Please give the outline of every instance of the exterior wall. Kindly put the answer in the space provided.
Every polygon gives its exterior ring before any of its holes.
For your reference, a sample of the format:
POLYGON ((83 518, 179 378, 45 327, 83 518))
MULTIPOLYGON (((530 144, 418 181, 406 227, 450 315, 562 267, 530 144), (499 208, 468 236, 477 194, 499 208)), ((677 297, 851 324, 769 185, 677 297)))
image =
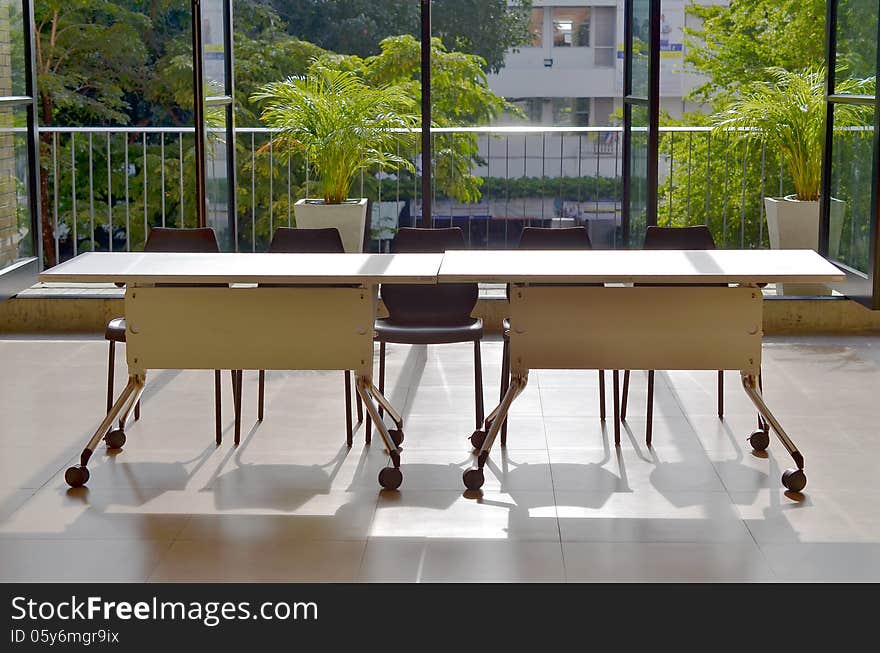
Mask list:
MULTIPOLYGON (((0 304, 0 333, 36 334, 41 333, 81 333, 102 334, 109 320, 124 314, 124 300, 120 298, 77 298, 73 296, 53 298, 41 298, 21 296, 0 304)), ((844 299, 780 299, 767 299, 764 303, 764 321, 763 328, 765 335, 786 335, 830 333, 880 333, 880 311, 870 311, 856 302, 844 299)), ((501 320, 508 315, 508 304, 502 297, 486 296, 480 298, 473 315, 483 318, 487 333, 499 334, 501 320)), ((380 303, 379 317, 387 315, 380 303)))
MULTIPOLYGON (((544 125, 554 125, 553 99, 570 98, 588 98, 590 110, 589 125, 608 126, 614 109, 619 107, 622 93, 624 16, 622 0, 535 0, 534 7, 543 11, 541 46, 523 47, 516 52, 509 52, 505 59, 505 67, 497 74, 489 75, 489 85, 492 91, 509 99, 543 98, 543 111, 533 111, 533 123, 544 125), (590 7, 590 38, 588 47, 558 47, 553 45, 553 8, 577 8, 590 7)), ((668 32, 661 33, 661 40, 668 42, 661 46, 661 108, 677 119, 685 112, 699 111, 701 106, 681 99, 701 81, 700 76, 683 72, 682 26, 694 27, 694 18, 687 15, 684 9, 691 0, 665 0, 663 4, 664 17, 668 32)), ((728 4, 728 0, 695 0, 701 4, 728 4)), ((508 118, 499 122, 511 122, 508 118)))

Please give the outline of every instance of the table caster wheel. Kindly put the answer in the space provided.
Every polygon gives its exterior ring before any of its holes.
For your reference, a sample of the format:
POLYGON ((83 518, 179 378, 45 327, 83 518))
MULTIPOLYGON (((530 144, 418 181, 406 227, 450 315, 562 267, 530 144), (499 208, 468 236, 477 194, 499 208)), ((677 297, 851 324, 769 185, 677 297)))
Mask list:
POLYGON ((482 430, 476 430, 470 437, 470 441, 474 449, 479 451, 482 447, 485 440, 487 436, 486 432, 482 430))
POLYGON ((782 482, 786 489, 792 492, 801 492, 807 484, 807 479, 803 470, 799 469, 787 469, 782 476, 782 482))
POLYGON ((104 439, 109 449, 119 449, 123 447, 126 441, 126 436, 124 430, 120 428, 111 430, 107 433, 104 439))
POLYGON ((403 477, 401 470, 395 467, 387 467, 380 470, 378 477, 379 483, 384 489, 391 490, 395 490, 399 488, 402 483, 403 477))
POLYGON ((397 447, 400 447, 404 440, 404 433, 402 429, 389 429, 389 435, 397 447))
POLYGON ((468 490, 479 490, 485 482, 483 469, 473 468, 466 470, 463 474, 463 482, 468 490))
POLYGON ((65 480, 71 488, 83 487, 88 481, 90 476, 89 470, 83 466, 72 466, 65 471, 65 480))
POLYGON ((765 451, 768 447, 770 442, 769 433, 764 430, 758 430, 749 435, 749 443, 754 451, 765 451))

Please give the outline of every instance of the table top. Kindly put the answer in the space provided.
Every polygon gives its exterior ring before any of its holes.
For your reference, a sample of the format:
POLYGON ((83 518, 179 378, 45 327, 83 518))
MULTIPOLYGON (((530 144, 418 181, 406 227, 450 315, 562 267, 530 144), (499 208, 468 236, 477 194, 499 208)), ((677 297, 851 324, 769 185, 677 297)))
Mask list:
POLYGON ((812 250, 607 250, 549 251, 505 250, 483 251, 446 251, 439 273, 439 282, 568 283, 653 283, 676 284, 707 283, 766 283, 787 282, 820 283, 846 280, 844 273, 812 250))
POLYGON ((469 282, 530 283, 661 283, 668 284, 709 283, 763 283, 786 282, 817 283, 843 281, 846 275, 812 250, 588 250, 568 251, 470 250, 447 252, 443 254, 276 254, 86 253, 39 274, 40 281, 47 282, 188 283, 244 283, 343 284, 469 282))
POLYGON ((95 253, 82 254, 38 275, 41 282, 113 282, 133 284, 140 283, 247 283, 312 284, 435 283, 443 254, 328 254, 234 253, 203 254, 181 253, 95 253))

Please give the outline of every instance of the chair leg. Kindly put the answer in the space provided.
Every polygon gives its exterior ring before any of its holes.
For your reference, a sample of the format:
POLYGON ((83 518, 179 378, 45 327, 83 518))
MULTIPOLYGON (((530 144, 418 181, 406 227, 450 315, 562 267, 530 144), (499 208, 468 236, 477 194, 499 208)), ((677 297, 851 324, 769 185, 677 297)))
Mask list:
POLYGON ((620 413, 620 419, 625 421, 626 417, 627 406, 628 398, 628 394, 630 375, 630 370, 624 370, 622 397, 620 413))
POLYGON ((475 415, 476 429, 480 429, 484 420, 484 401, 482 375, 481 352, 481 345, 479 340, 474 341, 474 363, 475 385, 475 415))
POLYGON ((619 371, 615 369, 612 374, 614 410, 614 430, 615 446, 620 446, 620 433, 621 429, 620 424, 621 420, 620 413, 619 380, 619 371))
POLYGON ((648 390, 647 394, 646 421, 646 445, 650 447, 652 440, 653 403, 654 387, 654 370, 648 370, 648 390))
POLYGON ((140 413, 141 399, 138 399, 138 401, 135 405, 134 410, 134 421, 138 421, 140 417, 140 413))
POLYGON ((359 394, 355 391, 355 397, 357 420, 358 423, 362 423, 364 419, 362 402, 359 394))
MULTIPOLYGON (((499 401, 502 401, 509 388, 510 380, 510 362, 509 339, 504 338, 500 390, 500 397, 499 401)), ((506 446, 507 442, 507 430, 508 416, 505 415, 504 420, 501 426, 501 446, 506 446)))
POLYGON ((115 342, 110 339, 109 344, 108 371, 107 384, 107 395, 106 399, 107 407, 107 412, 109 413, 113 405, 114 376, 115 368, 115 342))
POLYGON ((352 409, 351 402, 351 372, 348 370, 344 370, 344 385, 345 403, 346 441, 349 448, 353 445, 352 409))
POLYGON ((724 375, 723 371, 719 370, 718 373, 718 394, 717 398, 718 406, 718 415, 719 419, 723 419, 724 411, 724 375))
POLYGON ((599 392, 600 414, 600 419, 605 422, 606 419, 606 408, 605 385, 605 370, 598 370, 599 380, 599 392))
POLYGON ((234 431, 234 444, 237 445, 240 443, 241 428, 241 400, 242 370, 231 370, 233 391, 235 428, 234 431))
POLYGON ((221 374, 220 370, 215 370, 215 436, 216 444, 219 445, 222 443, 222 430, 221 391, 221 374))
POLYGON ((264 404, 265 382, 265 370, 259 370, 258 385, 258 421, 262 421, 264 416, 264 404))
MULTIPOLYGON (((385 372, 386 350, 386 344, 383 340, 380 344, 379 379, 379 391, 384 397, 385 387, 385 372)), ((384 409, 379 404, 378 413, 381 418, 384 414, 384 409)))

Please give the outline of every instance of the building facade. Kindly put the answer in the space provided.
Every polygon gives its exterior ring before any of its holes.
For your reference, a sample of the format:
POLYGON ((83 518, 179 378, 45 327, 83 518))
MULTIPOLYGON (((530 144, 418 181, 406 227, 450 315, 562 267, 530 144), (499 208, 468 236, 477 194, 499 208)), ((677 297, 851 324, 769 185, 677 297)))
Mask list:
MULTIPOLYGON (((531 124, 550 126, 606 126, 612 124, 622 96, 624 24, 624 0, 535 0, 530 17, 530 43, 506 55, 504 68, 497 74, 489 75, 489 85, 494 92, 507 98, 522 110, 531 124)), ((683 28, 695 26, 695 18, 686 14, 685 7, 693 0, 664 0, 661 18, 661 110, 676 118, 687 112, 700 110, 700 106, 682 99, 700 80, 699 76, 683 71, 684 50, 683 28)), ((727 0, 699 0, 699 4, 727 4, 727 0)))

